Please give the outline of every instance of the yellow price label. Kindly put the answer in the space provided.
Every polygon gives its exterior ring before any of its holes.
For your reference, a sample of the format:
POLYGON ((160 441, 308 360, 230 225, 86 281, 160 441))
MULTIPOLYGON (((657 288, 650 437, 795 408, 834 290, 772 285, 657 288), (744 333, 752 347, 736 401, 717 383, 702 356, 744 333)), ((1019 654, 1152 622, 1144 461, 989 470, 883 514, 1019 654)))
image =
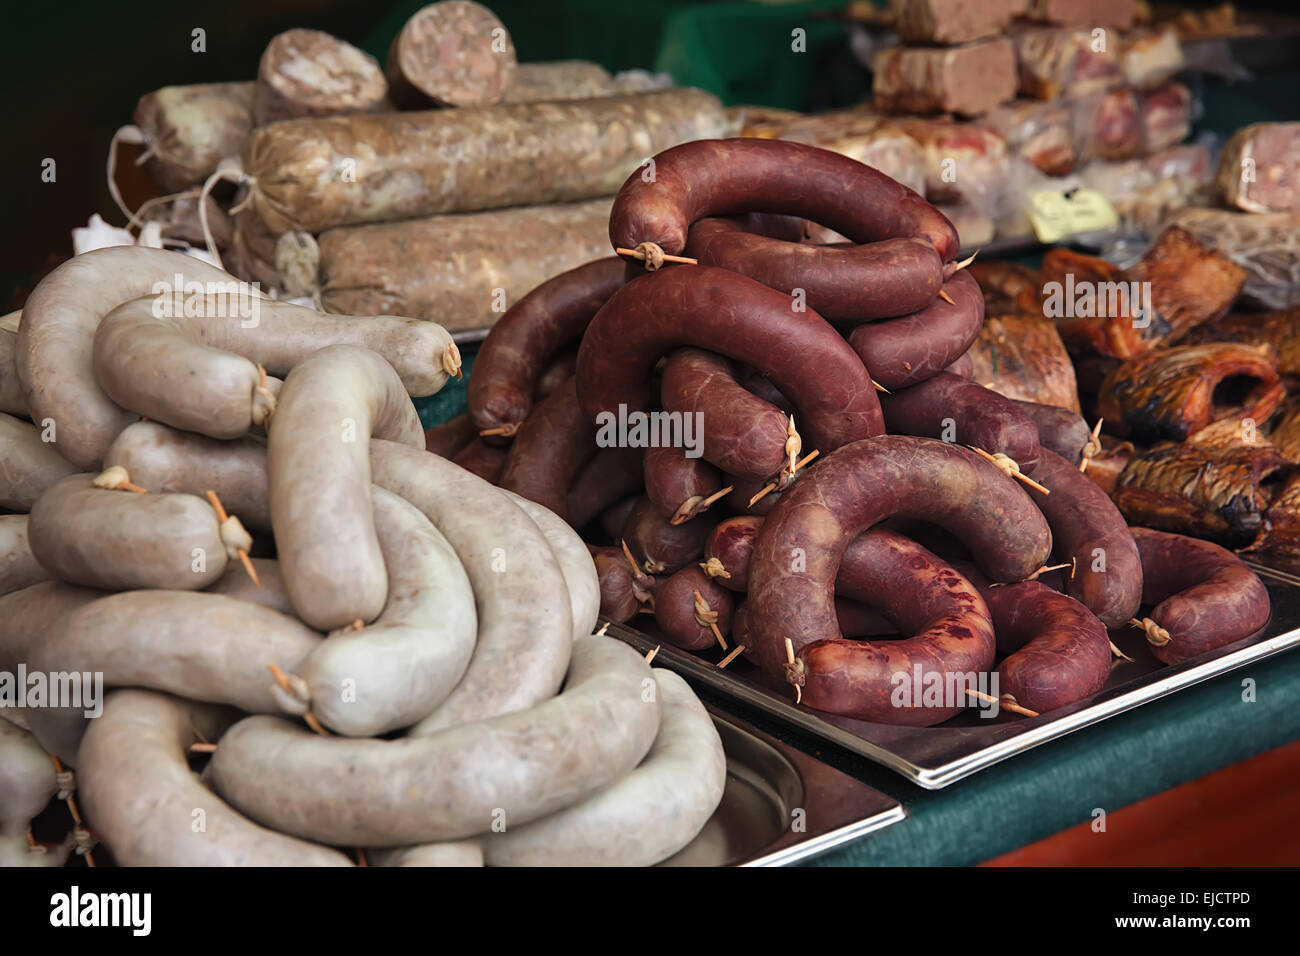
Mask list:
POLYGON ((1076 234, 1115 228, 1119 222, 1119 216, 1107 198, 1095 189, 1079 188, 1064 192, 1057 190, 1042 190, 1031 194, 1027 212, 1037 238, 1044 243, 1055 243, 1076 234))

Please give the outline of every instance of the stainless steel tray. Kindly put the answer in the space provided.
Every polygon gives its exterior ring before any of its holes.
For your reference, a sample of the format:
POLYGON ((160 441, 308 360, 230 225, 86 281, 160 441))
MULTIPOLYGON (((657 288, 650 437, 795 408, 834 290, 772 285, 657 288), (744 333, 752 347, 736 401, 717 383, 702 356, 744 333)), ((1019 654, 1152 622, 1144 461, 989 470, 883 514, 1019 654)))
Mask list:
MULTIPOLYGON (((1164 666, 1148 652, 1143 634, 1133 627, 1112 632, 1112 638, 1134 661, 1117 661, 1106 687, 1093 697, 1030 719, 1006 713, 990 720, 970 712, 931 728, 900 727, 854 720, 795 706, 792 700, 758 683, 758 670, 739 659, 723 671, 714 666, 721 653, 712 651, 707 659, 663 645, 655 659, 656 666, 665 666, 722 694, 752 706, 784 722, 888 767, 927 789, 939 789, 1032 748, 1184 688, 1279 653, 1300 644, 1300 577, 1253 564, 1269 589, 1273 613, 1269 624, 1257 635, 1174 666, 1164 666)), ((645 652, 660 645, 652 636, 617 624, 608 631, 645 652)))
POLYGON ((775 739, 738 718, 708 706, 727 754, 728 776, 722 803, 698 836, 662 866, 783 866, 806 860, 905 819, 906 813, 898 801, 775 739), (803 829, 793 828, 797 820, 803 829))

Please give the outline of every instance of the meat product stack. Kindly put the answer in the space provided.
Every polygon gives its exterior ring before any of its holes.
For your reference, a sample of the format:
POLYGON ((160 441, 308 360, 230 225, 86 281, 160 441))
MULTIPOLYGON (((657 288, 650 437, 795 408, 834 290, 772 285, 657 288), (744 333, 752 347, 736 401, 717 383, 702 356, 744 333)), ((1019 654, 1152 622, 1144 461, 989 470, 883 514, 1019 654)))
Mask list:
POLYGON ((454 332, 486 329, 531 287, 600 254, 611 197, 629 170, 657 151, 688 141, 722 135, 728 127, 720 102, 712 95, 613 77, 597 64, 578 61, 518 65, 508 30, 485 6, 466 0, 442 0, 416 12, 393 42, 384 65, 342 40, 316 30, 290 29, 268 43, 255 82, 164 88, 141 99, 134 127, 124 128, 118 138, 147 146, 151 174, 166 197, 145 212, 161 221, 164 237, 211 247, 242 277, 279 293, 313 300, 328 311, 407 315, 438 320, 454 332), (232 196, 210 192, 224 179, 238 185, 232 196), (208 208, 199 216, 199 190, 208 208))
MULTIPOLYGON (((656 156, 654 181, 632 174, 615 198, 609 226, 611 244, 623 253, 568 272, 530 292, 488 335, 469 380, 469 426, 456 421, 428 435, 430 446, 458 461, 485 446, 505 449, 498 484, 563 515, 584 537, 599 570, 601 614, 725 667, 745 668, 766 686, 822 713, 880 723, 928 727, 951 718, 974 701, 899 699, 899 678, 997 672, 1005 705, 1029 715, 1088 697, 1102 688, 1111 667, 1107 628, 1129 626, 1143 601, 1188 600, 1219 618, 1208 639, 1157 609, 1145 628, 1157 659, 1170 664, 1257 631, 1269 613, 1263 587, 1232 553, 1202 542, 1151 532, 1149 556, 1108 497, 1083 471, 1099 451, 1073 395, 1040 387, 1072 370, 1053 324, 1039 315, 1055 345, 1034 346, 1012 325, 999 332, 1027 347, 990 363, 980 348, 985 300, 948 219, 913 191, 840 153, 778 139, 742 138, 681 145, 656 156), (1243 581, 1242 606, 1229 613, 1224 591, 1195 592, 1206 574, 1220 572, 1243 581), (845 238, 839 245, 809 245, 802 219, 845 238), (542 384, 577 346, 573 378, 557 387, 542 384), (1017 395, 1009 398, 970 379, 980 368, 1017 395)), ((1025 273, 981 266, 981 275, 1010 303, 1037 293, 1025 273)))
POLYGON ((118 247, 78 255, 49 274, 29 296, 4 374, 22 384, 23 415, 0 414, 3 445, 0 667, 6 675, 94 675, 107 693, 30 702, 25 678, 20 704, 8 692, 0 716, 0 861, 20 865, 61 865, 72 852, 127 866, 383 866, 653 865, 690 844, 720 805, 727 774, 722 739, 687 683, 595 628, 600 604, 598 570, 579 537, 552 511, 494 487, 426 448, 413 397, 436 393, 461 367, 450 333, 432 322, 394 316, 334 316, 253 294, 240 301, 231 276, 189 256, 141 247, 118 247), (29 828, 58 791, 69 802, 76 829, 60 846, 42 847, 29 828), (212 755, 201 777, 190 768, 198 748, 212 755))

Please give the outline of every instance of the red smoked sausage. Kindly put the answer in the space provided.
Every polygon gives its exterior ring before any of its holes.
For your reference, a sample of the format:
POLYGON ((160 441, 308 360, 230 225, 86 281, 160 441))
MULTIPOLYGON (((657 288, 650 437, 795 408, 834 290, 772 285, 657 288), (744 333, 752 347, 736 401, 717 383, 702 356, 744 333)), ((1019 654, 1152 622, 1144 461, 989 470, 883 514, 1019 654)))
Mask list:
POLYGON ((862 245, 842 244, 823 246, 786 241, 745 231, 739 221, 723 218, 704 218, 692 225, 685 254, 704 264, 730 269, 792 296, 800 289, 807 305, 830 321, 858 321, 904 315, 922 310, 934 300, 943 284, 943 265, 933 245, 922 238, 894 238, 862 245))
POLYGON ((1271 613, 1269 594, 1260 578, 1237 556, 1212 542, 1136 527, 1131 531, 1141 554, 1143 577, 1143 604, 1155 606, 1149 617, 1168 633, 1168 642, 1161 644, 1162 637, 1148 639, 1153 654, 1165 664, 1174 664, 1255 634, 1267 624, 1271 613))
MULTIPOLYGON (((802 668, 809 705, 841 714, 872 715, 869 719, 913 719, 930 724, 944 710, 904 712, 890 706, 890 672, 912 672, 913 662, 934 669, 934 647, 926 642, 908 643, 892 662, 831 643, 810 657, 801 653, 805 646, 837 634, 834 607, 835 582, 846 546, 863 531, 893 515, 903 515, 939 524, 965 544, 983 572, 996 581, 1021 581, 1042 566, 1050 551, 1051 535, 1045 519, 1020 487, 994 465, 957 446, 927 439, 889 435, 854 443, 817 462, 784 493, 759 533, 750 569, 751 628, 758 643, 764 671, 774 680, 786 679, 785 638, 791 639, 802 668)), ((954 577, 977 599, 979 595, 951 567, 934 575, 947 588, 957 587, 954 577)), ((967 609, 984 604, 961 598, 967 609)))
POLYGON ((1038 460, 1026 473, 1050 491, 1046 496, 1034 489, 1028 492, 1047 520, 1053 535, 1053 555, 1057 563, 1070 563, 1073 567, 1064 570, 1066 593, 1082 603, 1108 627, 1119 626, 1134 616, 1140 605, 1143 587, 1142 563, 1132 534, 1123 516, 1105 492, 1075 466, 1046 448, 1040 448, 1038 460))
POLYGON ((703 457, 726 472, 753 478, 769 478, 777 473, 786 460, 784 448, 787 433, 788 417, 786 413, 739 382, 732 364, 726 358, 700 349, 684 348, 672 352, 665 366, 660 391, 664 410, 685 415, 699 415, 704 446, 703 457))
POLYGON ((662 152, 627 178, 615 199, 610 218, 610 237, 614 247, 634 248, 641 243, 653 243, 669 254, 679 254, 685 249, 691 225, 703 217, 759 211, 799 216, 836 231, 857 244, 897 238, 927 239, 945 263, 955 258, 959 248, 958 234, 950 221, 917 193, 875 169, 840 154, 794 142, 752 138, 693 141, 662 152))
POLYGON ((978 337, 984 318, 984 299, 977 282, 964 270, 955 274, 943 287, 954 303, 934 297, 918 311, 900 318, 860 325, 849 336, 849 342, 870 370, 873 378, 887 389, 901 389, 932 377, 960 359, 978 337))
POLYGON ((600 307, 623 284, 628 268, 625 261, 612 257, 596 260, 561 274, 537 287, 513 305, 493 326, 478 352, 468 386, 468 401, 471 418, 479 429, 506 428, 512 433, 529 415, 540 378, 552 359, 567 345, 577 342, 600 307))
POLYGON ((634 280, 615 293, 591 322, 579 351, 577 379, 579 400, 589 417, 648 411, 652 402, 651 372, 660 358, 679 345, 694 345, 727 355, 756 368, 794 402, 805 453, 817 448, 823 454, 841 445, 884 432, 879 402, 866 369, 846 341, 815 312, 793 312, 791 298, 730 271, 704 266, 663 269, 634 280))
POLYGON ((1014 402, 976 383, 946 372, 941 372, 928 379, 889 395, 882 395, 880 402, 889 431, 893 433, 936 438, 982 449, 992 454, 1003 453, 1013 459, 1024 470, 1038 458, 1038 434, 1033 422, 1014 402))
POLYGON ((1019 705, 1041 713, 1061 707, 1100 692, 1107 680, 1112 660, 1108 634, 1102 622, 1079 602, 1037 581, 1027 581, 984 591, 994 624, 999 652, 1009 654, 998 667, 998 695, 1010 695, 1019 705))

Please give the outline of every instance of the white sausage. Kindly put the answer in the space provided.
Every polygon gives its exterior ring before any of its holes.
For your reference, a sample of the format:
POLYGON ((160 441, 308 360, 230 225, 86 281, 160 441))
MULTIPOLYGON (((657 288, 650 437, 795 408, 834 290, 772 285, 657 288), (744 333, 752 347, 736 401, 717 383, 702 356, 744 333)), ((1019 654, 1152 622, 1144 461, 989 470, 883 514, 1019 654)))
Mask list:
POLYGON ((120 864, 127 866, 351 866, 351 861, 339 852, 264 829, 238 814, 209 790, 187 766, 188 746, 202 738, 215 742, 235 716, 224 709, 142 690, 119 690, 109 696, 103 715, 87 730, 77 760, 80 800, 88 824, 99 834, 120 864))
POLYGON ((497 488, 437 455, 380 440, 370 442, 374 482, 419 507, 452 544, 463 563, 475 593, 479 627, 477 645, 466 675, 445 702, 411 732, 420 735, 527 709, 553 696, 563 681, 573 642, 573 628, 565 581, 552 550, 534 522, 497 488))
POLYGON ((291 599, 301 618, 318 629, 329 630, 375 619, 387 600, 388 582, 371 512, 371 469, 368 439, 372 436, 399 441, 424 451, 423 431, 417 413, 391 366, 379 354, 349 346, 330 346, 315 353, 295 367, 286 380, 270 429, 267 454, 270 505, 282 574, 291 599))
POLYGON ((505 494, 530 517, 543 533, 555 556, 565 579, 571 606, 574 639, 592 633, 599 615, 600 603, 600 585, 594 562, 588 548, 579 535, 562 519, 545 507, 504 489, 505 494))
POLYGON ((537 819, 581 799, 636 767, 653 742, 661 718, 650 669, 634 649, 609 637, 591 635, 573 642, 573 660, 565 692, 529 710, 450 729, 431 736, 387 740, 321 737, 280 718, 251 717, 238 722, 223 738, 210 765, 214 789, 244 813, 276 830, 335 845, 394 846, 459 839, 485 832, 503 817, 507 827, 537 819))
POLYGON ((464 674, 475 645, 477 622, 473 591, 456 552, 422 512, 404 500, 380 488, 372 488, 375 525, 388 573, 390 593, 381 615, 367 628, 334 630, 307 658, 295 672, 308 683, 312 713, 329 729, 348 736, 373 736, 413 724, 428 715, 444 700, 464 674))
POLYGON ((485 860, 492 866, 651 866, 675 854, 700 832, 722 800, 726 779, 726 759, 719 735, 709 715, 687 683, 669 670, 653 669, 663 709, 659 733, 644 761, 634 770, 578 803, 533 823, 483 836, 485 860))

